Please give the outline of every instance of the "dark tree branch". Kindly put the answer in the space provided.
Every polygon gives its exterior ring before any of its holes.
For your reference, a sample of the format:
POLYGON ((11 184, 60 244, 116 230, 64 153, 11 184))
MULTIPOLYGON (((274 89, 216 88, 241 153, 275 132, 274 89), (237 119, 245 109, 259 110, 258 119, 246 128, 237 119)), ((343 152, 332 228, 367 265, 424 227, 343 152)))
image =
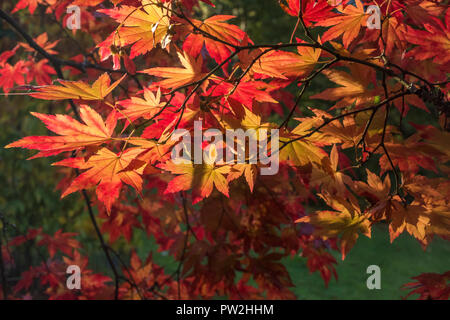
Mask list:
POLYGON ((8 289, 5 271, 5 267, 3 259, 3 243, 2 239, 4 234, 4 222, 2 216, 0 220, 1 221, 3 225, 2 232, 0 235, 0 277, 2 289, 3 299, 7 301, 8 293, 8 289))

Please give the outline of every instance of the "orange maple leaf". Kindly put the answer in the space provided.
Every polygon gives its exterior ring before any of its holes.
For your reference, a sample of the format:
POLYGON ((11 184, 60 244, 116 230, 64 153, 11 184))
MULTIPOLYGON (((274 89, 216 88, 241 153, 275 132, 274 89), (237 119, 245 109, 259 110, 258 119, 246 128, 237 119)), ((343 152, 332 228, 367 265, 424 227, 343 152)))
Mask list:
POLYGON ((38 243, 39 246, 46 246, 48 249, 51 258, 53 258, 57 251, 60 251, 67 255, 71 257, 73 254, 73 250, 81 247, 81 244, 77 240, 73 238, 73 237, 79 234, 75 233, 65 233, 60 229, 52 235, 42 234, 43 237, 38 243))
POLYGON ((193 189, 193 203, 195 204, 205 198, 209 197, 213 190, 214 185, 223 195, 229 196, 228 182, 224 175, 228 174, 230 171, 230 166, 226 165, 218 165, 214 163, 216 155, 215 148, 211 148, 208 156, 204 160, 202 164, 195 164, 187 161, 179 163, 175 163, 173 160, 160 165, 161 168, 174 174, 180 175, 169 182, 165 193, 172 193, 186 190, 193 189))
POLYGON ((145 119, 149 119, 161 110, 161 108, 166 104, 163 102, 161 102, 161 92, 159 89, 156 94, 156 95, 150 90, 147 87, 144 91, 144 99, 136 97, 132 97, 129 99, 117 102, 117 103, 126 109, 120 112, 131 121, 133 121, 141 117, 145 119))
POLYGON ((47 86, 39 87, 36 92, 30 93, 30 96, 40 99, 51 100, 77 99, 82 100, 102 100, 117 87, 126 75, 122 76, 121 78, 110 85, 110 79, 107 73, 105 73, 97 79, 91 86, 82 81, 72 81, 58 80, 62 86, 53 85, 47 86))
MULTIPOLYGON (((39 37, 33 38, 37 45, 38 45, 48 53, 53 55, 58 54, 58 52, 52 49, 59 43, 60 39, 53 42, 48 42, 48 34, 45 32, 38 36, 39 37)), ((26 51, 30 52, 34 52, 35 50, 27 43, 19 43, 26 51)))
MULTIPOLYGON (((302 47, 300 46, 297 48, 298 54, 290 52, 280 51, 276 51, 265 54, 253 64, 250 70, 250 74, 255 73, 263 74, 272 77, 276 77, 286 79, 290 76, 303 76, 312 70, 318 63, 322 50, 309 47, 302 47)), ((241 67, 244 71, 256 57, 264 51, 261 49, 253 51, 251 54, 244 53, 240 54, 241 67)))
POLYGON ((360 232, 370 238, 371 234, 370 222, 367 215, 361 213, 358 205, 352 202, 349 202, 342 198, 328 195, 327 196, 321 195, 321 196, 335 211, 318 211, 295 221, 298 223, 311 223, 315 228, 314 233, 325 238, 326 239, 341 236, 340 241, 341 246, 342 260, 344 260, 346 255, 354 245, 360 232))
POLYGON ((185 52, 183 53, 177 52, 179 58, 183 68, 169 67, 159 67, 146 69, 139 72, 144 73, 151 75, 167 78, 153 85, 160 86, 164 88, 177 88, 198 81, 203 78, 206 74, 202 73, 202 59, 201 55, 196 59, 190 56, 185 52))
POLYGON ((375 97, 381 93, 379 89, 368 89, 375 76, 373 69, 367 67, 355 65, 349 65, 349 73, 341 70, 324 70, 323 73, 332 81, 340 86, 336 88, 330 88, 310 97, 313 99, 317 99, 333 101, 337 101, 335 108, 340 108, 353 105, 360 106, 367 103, 373 103, 375 97))
MULTIPOLYGON (((320 164, 323 158, 327 154, 315 144, 320 136, 318 132, 314 134, 306 138, 294 141, 289 143, 280 150, 280 160, 288 161, 295 166, 304 166, 313 163, 320 164)), ((280 138, 280 142, 284 144, 293 139, 307 135, 313 130, 313 126, 319 125, 322 120, 315 117, 309 119, 300 119, 305 121, 303 121, 289 133, 283 133, 280 138)))
POLYGON ((324 42, 335 39, 342 35, 343 37, 343 43, 346 48, 348 48, 352 41, 359 35, 361 27, 366 25, 367 16, 364 10, 364 6, 360 0, 355 0, 356 6, 349 4, 337 6, 339 12, 340 11, 338 15, 318 22, 316 25, 330 27, 322 36, 322 41, 324 42))
POLYGON ((63 192, 62 197, 79 190, 97 186, 96 190, 97 198, 104 203, 108 212, 110 212, 113 203, 118 199, 123 183, 130 185, 140 193, 142 189, 142 180, 141 176, 143 167, 135 169, 133 168, 129 170, 127 168, 132 161, 143 151, 139 148, 131 148, 117 154, 106 148, 102 148, 97 153, 90 157, 86 162, 84 158, 69 158, 53 164, 53 165, 64 166, 87 170, 74 179, 68 188, 63 192))
POLYGON ((131 48, 130 57, 132 59, 137 56, 146 53, 155 47, 159 42, 164 49, 170 41, 171 37, 168 33, 170 26, 170 11, 162 7, 161 1, 143 0, 142 6, 138 8, 124 5, 119 8, 97 10, 108 15, 120 23, 118 29, 110 36, 111 44, 119 48, 126 45, 133 44, 131 48))
POLYGON ((237 179, 243 175, 244 175, 251 192, 253 192, 254 187, 256 178, 257 176, 258 169, 257 165, 253 164, 247 164, 245 163, 241 164, 239 163, 232 166, 230 171, 227 177, 227 181, 230 182, 237 179))
POLYGON ((427 25, 426 30, 418 30, 408 27, 406 35, 407 39, 410 43, 418 45, 419 46, 408 52, 407 56, 413 56, 417 60, 433 59, 434 64, 435 63, 444 65, 449 63, 450 59, 448 52, 450 47, 450 9, 447 9, 445 17, 445 26, 441 21, 437 21, 438 27, 433 24, 427 25))
MULTIPOLYGON (((245 36, 245 32, 236 26, 225 23, 223 22, 236 17, 235 16, 225 15, 218 15, 209 18, 203 21, 193 19, 192 22, 197 28, 227 43, 238 46, 245 36)), ((199 56, 204 44, 209 54, 217 63, 221 63, 231 54, 232 48, 216 40, 214 40, 204 36, 200 33, 191 33, 186 39, 182 48, 192 56, 199 56)))
POLYGON ((31 114, 43 121, 49 130, 59 134, 59 136, 29 136, 7 145, 5 148, 19 147, 29 149, 39 150, 40 152, 31 158, 44 157, 58 154, 62 152, 75 150, 87 146, 98 146, 111 140, 117 120, 117 113, 112 111, 105 122, 95 110, 83 104, 80 108, 80 116, 85 124, 79 122, 67 115, 48 115, 32 112, 31 114))

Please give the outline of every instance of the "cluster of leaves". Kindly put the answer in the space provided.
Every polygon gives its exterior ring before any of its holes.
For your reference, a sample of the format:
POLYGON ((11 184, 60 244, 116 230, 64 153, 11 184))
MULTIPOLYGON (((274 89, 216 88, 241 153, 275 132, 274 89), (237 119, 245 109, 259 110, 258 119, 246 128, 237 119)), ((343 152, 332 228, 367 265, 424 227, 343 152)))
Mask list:
MULTIPOLYGON (((26 292, 38 275, 50 298, 186 298, 293 298, 291 278, 280 259, 301 252, 311 272, 320 272, 326 284, 337 275, 332 250, 339 250, 343 260, 361 234, 370 237, 372 224, 387 223, 392 241, 406 231, 425 247, 437 236, 449 239, 450 215, 449 149, 448 56, 450 13, 446 1, 358 1, 294 0, 278 1, 295 25, 291 37, 275 44, 255 44, 247 33, 229 22, 233 17, 219 14, 200 21, 192 17, 198 0, 72 0, 60 1, 20 0, 13 11, 28 8, 32 14, 38 4, 58 20, 69 4, 82 7, 81 33, 91 37, 95 45, 84 55, 62 59, 45 33, 0 54, 0 86, 6 94, 12 90, 29 89, 26 94, 38 99, 70 101, 66 114, 50 115, 32 112, 55 135, 26 137, 6 146, 39 150, 33 158, 59 155, 62 159, 53 165, 74 168, 60 184, 63 196, 81 190, 113 274, 113 279, 89 270, 87 257, 80 254, 80 244, 64 232, 49 236, 36 229, 7 245, 16 246, 27 240, 47 246, 52 259, 58 249, 65 258, 51 260, 27 270, 10 295, 26 292), (194 131, 194 121, 201 121, 203 133, 212 128, 226 132, 231 129, 253 130, 259 136, 268 129, 279 129, 279 173, 271 176, 259 175, 264 163, 251 161, 249 152, 245 163, 216 161, 217 149, 236 154, 235 146, 206 140, 199 144, 204 163, 174 162, 170 155, 179 140, 175 129, 194 131), (155 238, 160 250, 170 253, 179 265, 171 275, 153 262, 151 254, 144 263, 133 253, 128 267, 110 245, 122 236, 129 242, 137 228, 155 238), (65 289, 61 267, 66 264, 77 264, 83 268, 83 289, 75 294, 65 289), (320 104, 299 108, 313 80, 326 76, 331 87, 309 97, 320 104), (367 29, 368 5, 380 6, 381 29, 367 29), (427 122, 412 123, 411 117, 419 109, 427 116, 427 122), (104 221, 99 229, 90 203, 94 203, 104 221), (18 50, 38 53, 30 59, 18 55, 18 50), (82 78, 70 81, 62 79, 64 71, 68 76, 82 78), (51 84, 50 74, 59 76, 58 84, 51 84), (124 270, 118 270, 113 260, 118 258, 124 270), (109 233, 110 246, 102 238, 109 233), (325 204, 329 210, 314 209, 325 204)), ((447 276, 419 275, 415 292, 426 298, 448 298, 447 276)), ((25 31, 6 13, 0 10, 0 16, 23 36, 25 31)), ((203 5, 213 5, 209 0, 202 0, 203 5)), ((7 250, 1 249, 8 263, 7 250)))

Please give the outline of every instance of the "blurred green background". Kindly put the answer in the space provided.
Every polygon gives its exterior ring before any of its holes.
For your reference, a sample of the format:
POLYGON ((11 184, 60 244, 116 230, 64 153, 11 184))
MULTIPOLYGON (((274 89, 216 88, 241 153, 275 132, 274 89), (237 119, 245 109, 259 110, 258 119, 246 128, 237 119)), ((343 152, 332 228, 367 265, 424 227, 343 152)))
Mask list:
MULTIPOLYGON (((21 96, 0 96, 0 179, 0 216, 8 223, 1 226, 3 239, 22 234, 30 228, 43 227, 45 232, 52 233, 61 228, 66 232, 78 232, 85 251, 89 253, 91 268, 97 271, 104 270, 107 266, 84 207, 78 195, 73 195, 61 200, 60 191, 54 189, 62 176, 55 167, 49 167, 53 159, 38 159, 31 161, 24 160, 33 153, 18 149, 4 149, 3 146, 24 136, 46 134, 46 129, 39 121, 29 115, 30 110, 45 113, 64 112, 64 103, 47 103, 21 96)), ((386 226, 381 225, 374 228, 371 240, 362 236, 343 263, 337 253, 339 281, 331 280, 327 289, 318 273, 309 274, 305 260, 299 257, 286 259, 285 263, 296 286, 293 290, 299 299, 399 299, 407 293, 400 289, 401 285, 411 281, 411 277, 426 272, 436 272, 441 273, 450 269, 450 246, 444 241, 437 239, 424 252, 417 241, 407 235, 402 235, 390 245, 386 226), (381 290, 369 290, 366 286, 367 277, 366 270, 369 265, 378 265, 381 269, 381 290)), ((248 0, 242 1, 220 0, 215 9, 202 5, 197 14, 202 19, 214 14, 230 14, 238 16, 234 21, 249 34, 255 43, 288 41, 296 18, 288 16, 282 11, 276 0, 248 0)), ((141 232, 135 232, 133 246, 139 248, 138 253, 143 257, 153 250, 155 261, 167 267, 168 272, 177 268, 171 258, 157 252, 153 240, 148 238, 141 232)), ((27 245, 23 252, 16 254, 17 272, 25 270, 28 266, 39 263, 40 250, 45 250, 27 245)), ((0 51, 11 49, 17 41, 22 41, 4 25, 0 24, 0 51)), ((329 85, 324 78, 319 78, 312 87, 311 95, 329 85)), ((129 252, 129 248, 125 241, 119 240, 120 252, 126 256, 129 252)), ((323 102, 305 100, 303 106, 324 106, 323 102)), ((33 37, 43 32, 42 25, 35 28, 33 37)))

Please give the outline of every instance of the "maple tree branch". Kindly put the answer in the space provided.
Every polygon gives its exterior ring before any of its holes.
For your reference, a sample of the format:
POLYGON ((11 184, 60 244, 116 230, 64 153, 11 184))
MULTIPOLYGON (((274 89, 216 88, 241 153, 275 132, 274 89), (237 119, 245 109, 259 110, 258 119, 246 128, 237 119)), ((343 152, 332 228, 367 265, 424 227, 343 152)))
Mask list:
MULTIPOLYGON (((188 87, 195 84, 195 86, 192 90, 186 97, 183 102, 181 107, 180 108, 181 113, 174 127, 174 130, 176 130, 181 122, 184 113, 186 108, 187 103, 189 100, 193 95, 201 86, 204 82, 212 76, 218 70, 236 55, 239 51, 237 50, 231 54, 230 55, 230 56, 221 63, 217 65, 206 75, 201 79, 196 82, 192 83, 187 86, 188 87)), ((175 90, 178 90, 183 87, 180 87, 175 90)), ((173 92, 169 92, 172 93, 173 95, 173 92)))
POLYGON ((279 44, 263 44, 242 46, 238 47, 241 50, 248 50, 262 48, 271 48, 276 50, 279 49, 297 47, 309 47, 313 48, 320 49, 329 53, 339 60, 357 63, 363 65, 373 68, 379 71, 383 72, 392 77, 397 76, 393 70, 386 68, 374 63, 356 58, 349 56, 345 56, 338 53, 333 50, 328 48, 323 45, 316 43, 310 44, 312 43, 283 43, 279 44))
POLYGON ((378 110, 378 109, 379 108, 373 109, 370 117, 368 121, 367 122, 362 135, 356 146, 357 149, 359 145, 362 145, 362 156, 361 161, 363 157, 365 152, 366 152, 366 146, 365 139, 367 135, 369 129, 378 110))
POLYGON ((50 54, 46 51, 34 41, 34 39, 30 36, 24 30, 14 19, 1 9, 0 10, 0 18, 1 18, 14 28, 27 42, 30 46, 43 56, 54 63, 61 65, 60 61, 54 56, 50 54))
POLYGON ((176 272, 177 284, 178 296, 178 300, 181 300, 181 269, 183 265, 188 245, 189 239, 189 234, 191 230, 188 225, 188 217, 186 200, 184 195, 182 191, 181 192, 183 210, 185 217, 187 226, 186 229, 186 233, 183 247, 179 263, 176 272))
POLYGON ((313 130, 308 133, 296 138, 290 140, 283 143, 283 145, 279 148, 279 152, 281 150, 289 144, 303 139, 311 136, 330 123, 345 117, 357 114, 363 112, 376 109, 400 97, 413 94, 414 93, 408 92, 403 92, 405 93, 400 93, 385 100, 376 105, 344 113, 329 119, 327 119, 320 125, 313 130))
POLYGON ((339 60, 340 59, 336 58, 324 64, 312 74, 306 78, 299 81, 304 83, 304 85, 296 100, 296 101, 288 116, 279 127, 280 130, 283 126, 286 126, 293 115, 300 102, 301 99, 304 94, 306 89, 310 84, 313 79, 320 74, 326 69, 328 68, 339 60))
MULTIPOLYGON (((356 63, 373 68, 378 71, 382 72, 384 77, 387 75, 399 81, 406 89, 411 89, 411 85, 404 81, 404 75, 407 74, 414 76, 431 87, 431 83, 425 79, 410 72, 403 72, 403 69, 396 65, 391 65, 402 71, 402 77, 395 73, 393 70, 365 60, 343 55, 315 41, 307 28, 302 16, 301 5, 301 0, 300 2, 299 21, 302 25, 308 38, 314 43, 292 43, 292 36, 290 43, 249 45, 243 46, 236 45, 220 39, 196 26, 184 13, 180 6, 180 12, 173 10, 162 5, 158 5, 163 7, 185 21, 193 27, 194 31, 199 33, 206 37, 235 49, 235 51, 219 65, 222 66, 231 60, 235 55, 244 50, 261 49, 266 49, 254 59, 253 59, 242 75, 237 80, 235 85, 228 95, 233 94, 243 78, 250 70, 256 61, 268 52, 284 48, 297 47, 310 47, 323 50, 333 55, 336 61, 344 61, 356 63)), ((200 86, 200 85, 215 73, 220 68, 218 64, 210 73, 200 80, 180 87, 173 90, 168 94, 173 94, 174 92, 191 86, 195 86, 194 90, 188 96, 180 109, 181 114, 175 127, 176 129, 181 121, 184 113, 187 101, 200 86)), ((321 71, 325 69, 330 66, 325 66, 321 71)))
POLYGON ((293 115, 299 104, 305 92, 307 87, 310 85, 310 81, 306 81, 303 85, 303 86, 295 102, 293 107, 288 115, 288 117, 282 122, 278 128, 279 129, 280 129, 285 126, 287 127, 288 123, 293 115))
POLYGON ((290 41, 291 44, 293 41, 293 37, 294 39, 295 33, 296 33, 298 28, 300 24, 300 15, 297 19, 297 21, 291 34, 290 41))
POLYGON ((339 59, 366 65, 376 69, 387 73, 392 76, 396 74, 392 70, 384 68, 376 64, 355 58, 351 57, 343 56, 339 54, 333 50, 328 48, 313 40, 314 42, 313 44, 309 43, 292 43, 270 44, 265 44, 251 45, 241 46, 233 44, 218 38, 215 36, 199 28, 185 15, 180 8, 181 13, 171 10, 176 15, 190 24, 194 29, 194 30, 211 39, 231 47, 238 51, 265 48, 279 49, 293 47, 311 47, 324 50, 339 59))
POLYGON ((96 221, 90 201, 89 197, 85 190, 81 190, 82 195, 88 208, 89 216, 94 227, 96 233, 106 257, 114 275, 115 287, 115 300, 118 300, 119 278, 119 274, 113 261, 109 253, 108 247, 101 232, 99 227, 96 221))
MULTIPOLYGON (((300 23, 301 24, 307 38, 314 43, 318 43, 317 42, 313 37, 310 31, 307 27, 303 17, 303 7, 302 0, 299 0, 299 11, 297 23, 297 27, 295 28, 298 28, 298 23, 300 23)), ((294 32, 291 37, 291 44, 293 41, 293 39, 295 32, 294 32)))
POLYGON ((403 74, 407 74, 423 82, 430 87, 430 88, 434 86, 433 84, 424 78, 418 75, 417 74, 402 68, 396 64, 389 61, 387 63, 388 66, 392 66, 402 72, 403 74))
POLYGON ((270 48, 261 52, 258 56, 254 58, 241 75, 237 78, 235 82, 236 82, 233 88, 227 95, 228 97, 232 95, 237 89, 242 80, 248 73, 256 62, 264 55, 271 51, 273 51, 274 50, 270 48))
MULTIPOLYGON (((288 116, 280 126, 280 128, 287 124, 298 106, 299 102, 311 80, 335 62, 341 60, 356 63, 370 67, 382 72, 383 78, 383 86, 385 93, 385 100, 379 104, 365 109, 356 110, 348 113, 337 116, 332 119, 325 122, 320 126, 311 132, 301 137, 289 141, 282 146, 280 150, 289 143, 308 137, 330 122, 339 119, 348 115, 355 114, 367 110, 372 110, 372 113, 367 123, 362 136, 358 144, 363 144, 363 153, 365 149, 365 138, 376 113, 380 107, 399 97, 404 98, 406 94, 411 94, 410 90, 412 85, 408 84, 404 80, 406 74, 413 76, 423 82, 431 88, 431 83, 425 79, 409 71, 405 71, 397 65, 385 63, 385 67, 368 61, 362 60, 352 57, 343 55, 322 45, 313 39, 302 17, 301 2, 300 0, 300 9, 297 23, 291 36, 290 43, 286 44, 258 45, 237 46, 222 40, 197 27, 182 11, 178 16, 188 22, 194 29, 194 30, 211 39, 234 48, 235 52, 227 59, 223 63, 227 62, 236 54, 242 50, 265 49, 254 58, 237 80, 235 85, 228 95, 233 94, 244 77, 250 70, 251 68, 262 56, 271 51, 283 48, 296 47, 311 47, 321 49, 333 55, 335 59, 330 63, 323 66, 308 79, 304 80, 305 84, 295 103, 295 104, 288 116), (389 98, 386 83, 386 76, 392 77, 400 82, 403 86, 402 93, 389 98), (293 43, 293 38, 299 24, 301 24, 308 38, 314 42, 313 44, 307 43, 293 43), (398 76, 392 69, 385 68, 390 65, 402 72, 402 77, 398 76), (408 93, 404 92, 407 87, 408 93)), ((206 79, 210 77, 219 68, 215 68, 212 72, 196 83, 187 84, 186 86, 195 85, 195 87, 184 102, 181 108, 181 114, 175 127, 178 127, 183 115, 187 101, 206 79)), ((398 192, 398 173, 384 144, 387 121, 389 117, 389 106, 387 106, 385 124, 381 146, 390 162, 395 174, 397 185, 397 194, 398 192)), ((382 32, 379 36, 382 37, 382 32)))
MULTIPOLYGON (((366 151, 366 146, 365 139, 368 133, 368 131, 374 119, 375 115, 381 106, 381 105, 377 108, 373 109, 370 117, 368 121, 367 122, 362 135, 356 146, 357 149, 359 145, 362 145, 362 152, 360 161, 363 161, 364 155, 366 151)), ((382 84, 384 92, 384 98, 387 99, 389 98, 389 95, 387 87, 386 78, 386 74, 383 73, 382 84)), ((403 86, 402 89, 402 93, 406 92, 405 91, 403 86)), ((403 101, 405 96, 402 96, 403 101)), ((370 153, 369 155, 369 156, 373 153, 370 153)), ((364 160, 367 161, 368 159, 364 160)), ((386 127, 383 128, 386 129, 386 127)))
POLYGON ((135 287, 138 294, 141 299, 144 300, 145 298, 142 294, 139 287, 138 286, 135 281, 133 276, 130 271, 128 267, 125 263, 121 257, 111 246, 107 245, 107 250, 111 251, 116 257, 119 262, 123 267, 128 274, 128 277, 130 278, 119 276, 119 278, 121 278, 130 284, 130 285, 135 287))
MULTIPOLYGON (((396 190, 395 194, 399 195, 403 203, 406 205, 406 202, 400 194, 400 187, 399 185, 400 175, 392 160, 392 159, 385 144, 385 141, 390 112, 390 106, 387 102, 386 107, 385 116, 381 140, 379 144, 371 153, 372 155, 380 147, 381 147, 389 162, 392 168, 394 175, 396 186, 396 190)), ((382 85, 384 90, 385 98, 386 99, 390 98, 389 97, 385 75, 383 73, 382 85)), ((405 93, 405 88, 402 86, 402 93, 405 93)), ((379 108, 374 109, 374 114, 375 113, 379 108)), ((405 95, 403 95, 402 99, 404 102, 405 95)))
MULTIPOLYGON (((274 50, 293 47, 310 47, 323 50, 329 53, 339 60, 357 63, 363 65, 370 67, 398 80, 402 85, 409 89, 411 85, 404 81, 404 75, 402 78, 391 69, 384 67, 374 63, 349 56, 345 56, 340 54, 334 50, 330 49, 314 40, 309 30, 304 22, 301 10, 301 0, 300 3, 300 7, 299 18, 300 22, 304 28, 306 34, 314 43, 292 43, 292 38, 290 43, 272 44, 262 44, 241 46, 233 44, 218 38, 215 36, 197 27, 183 12, 180 7, 181 14, 175 11, 167 8, 167 9, 175 14, 180 18, 189 23, 194 29, 196 31, 200 33, 204 36, 233 48, 237 51, 250 50, 264 48, 271 48, 274 50)), ((446 84, 447 82, 438 83, 434 84, 422 77, 414 73, 404 69, 394 63, 388 62, 385 66, 391 66, 401 71, 403 75, 406 74, 410 75, 423 82, 430 87, 446 84)))
MULTIPOLYGON (((334 56, 335 59, 350 62, 361 64, 374 69, 383 73, 383 76, 389 76, 400 82, 407 90, 411 90, 412 84, 409 84, 404 80, 405 74, 413 76, 432 88, 433 84, 424 78, 413 73, 405 70, 397 65, 389 63, 388 65, 386 62, 384 67, 368 61, 349 56, 343 55, 315 41, 309 31, 303 19, 301 0, 300 2, 299 21, 302 25, 305 31, 305 33, 314 43, 292 43, 292 36, 290 43, 272 44, 264 44, 239 46, 220 39, 196 26, 184 13, 181 7, 179 7, 180 12, 173 10, 162 5, 157 5, 165 8, 180 18, 184 20, 193 27, 194 31, 199 33, 206 37, 235 49, 233 54, 222 63, 228 62, 234 55, 243 50, 248 50, 266 48, 266 50, 256 58, 256 60, 262 57, 265 54, 270 51, 284 48, 297 47, 310 47, 323 50, 334 56), (400 76, 390 68, 385 67, 390 65, 401 71, 402 76, 400 76)), ((248 67, 241 76, 231 91, 233 94, 245 74, 247 74, 251 67, 248 67)), ((196 84, 195 92, 199 87, 195 81, 182 87, 188 87, 196 84)), ((203 82, 211 76, 209 75, 200 81, 203 82)), ((184 112, 185 104, 182 108, 182 115, 184 112)), ((177 125, 181 122, 181 116, 177 123, 177 125)), ((380 31, 380 36, 384 42, 382 34, 380 31)), ((250 65, 254 64, 255 60, 253 60, 250 65)))

